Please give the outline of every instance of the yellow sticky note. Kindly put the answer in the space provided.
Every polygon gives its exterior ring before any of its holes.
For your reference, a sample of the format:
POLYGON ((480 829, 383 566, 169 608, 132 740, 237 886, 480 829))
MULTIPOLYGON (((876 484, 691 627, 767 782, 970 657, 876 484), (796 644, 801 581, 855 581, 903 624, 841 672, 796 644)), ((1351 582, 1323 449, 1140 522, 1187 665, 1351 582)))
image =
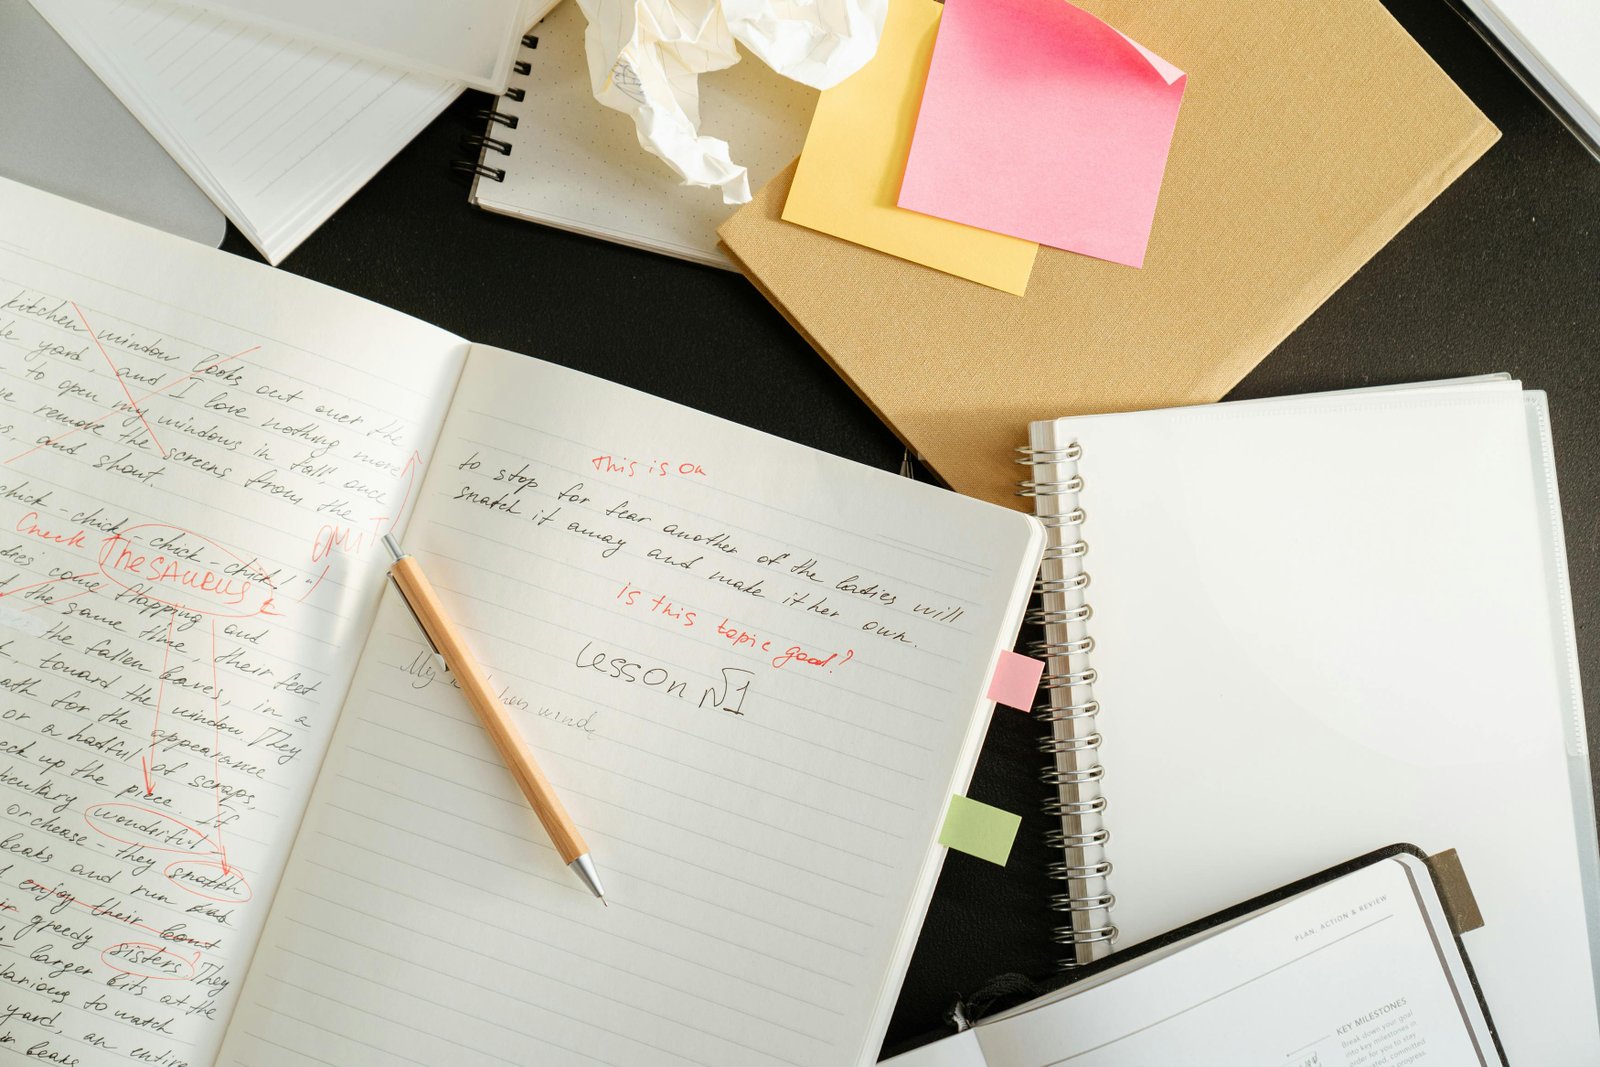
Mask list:
POLYGON ((1020 822, 1019 816, 957 794, 952 796, 938 842, 948 847, 1002 866, 1007 862, 1020 822))
POLYGON ((791 222, 1016 295, 1024 295, 1038 244, 898 208, 896 203, 943 6, 935 0, 891 0, 877 54, 864 68, 820 96, 782 218, 791 222))

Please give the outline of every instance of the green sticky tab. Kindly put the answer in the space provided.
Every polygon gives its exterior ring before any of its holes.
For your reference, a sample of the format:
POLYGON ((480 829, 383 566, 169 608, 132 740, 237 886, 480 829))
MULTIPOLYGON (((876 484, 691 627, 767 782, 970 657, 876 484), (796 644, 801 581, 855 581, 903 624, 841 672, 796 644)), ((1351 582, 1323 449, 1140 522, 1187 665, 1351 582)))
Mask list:
POLYGON ((948 847, 1002 866, 1007 863, 1021 820, 1019 816, 960 795, 952 795, 938 842, 948 847))

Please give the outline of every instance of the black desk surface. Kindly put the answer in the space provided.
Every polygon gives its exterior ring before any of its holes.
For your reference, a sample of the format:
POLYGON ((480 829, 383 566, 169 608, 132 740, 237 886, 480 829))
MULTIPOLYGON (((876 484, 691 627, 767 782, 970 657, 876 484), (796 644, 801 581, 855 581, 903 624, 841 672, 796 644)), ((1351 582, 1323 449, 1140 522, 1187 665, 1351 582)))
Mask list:
MULTIPOLYGON (((1441 0, 1387 0, 1394 14, 1501 130, 1504 138, 1242 383, 1233 395, 1242 398, 1504 371, 1550 394, 1586 704, 1600 709, 1600 167, 1441 0)), ((469 338, 558 362, 869 464, 893 468, 902 454, 894 437, 742 277, 476 211, 448 167, 464 134, 482 131, 486 96, 469 92, 284 263, 284 268, 420 317, 469 338)), ((1020 713, 998 710, 970 793, 975 797, 1026 814, 1011 861, 1004 870, 957 853, 948 858, 890 1029, 889 1046, 937 1026, 943 1010, 997 972, 1020 971, 1043 977, 1054 965, 1046 865, 1036 724, 1020 713)), ((255 258, 242 237, 231 231, 224 248, 255 258)), ((1493 581, 1494 563, 1486 559, 1482 579, 1493 581)))

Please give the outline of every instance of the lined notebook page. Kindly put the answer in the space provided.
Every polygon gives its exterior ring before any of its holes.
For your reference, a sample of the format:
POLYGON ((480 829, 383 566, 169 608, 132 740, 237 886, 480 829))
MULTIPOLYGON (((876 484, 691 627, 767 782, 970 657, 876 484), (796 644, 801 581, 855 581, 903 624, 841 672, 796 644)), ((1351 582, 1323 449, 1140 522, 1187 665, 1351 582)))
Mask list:
POLYGON ((603 908, 562 864, 461 696, 442 680, 402 603, 385 600, 227 1043, 224 1064, 683 1064, 812 1067, 873 1062, 939 863, 934 840, 950 791, 963 789, 987 724, 986 682, 1000 649, 1013 641, 1043 539, 1030 518, 860 466, 528 358, 475 347, 408 537, 587 839, 609 894, 603 908))
POLYGON ((454 337, 391 311, 8 182, 0 184, 0 654, 0 1044, 53 1063, 200 1065, 212 1062, 378 601, 382 571, 371 532, 396 520, 415 495, 415 455, 434 440, 465 352, 454 337))
MULTIPOLYGON (((509 156, 487 151, 482 163, 506 172, 503 182, 480 177, 474 186, 473 203, 482 208, 730 270, 732 266, 717 248, 716 228, 732 213, 716 190, 683 186, 666 164, 640 146, 631 118, 597 103, 591 89, 584 44, 586 21, 577 3, 561 3, 534 27, 538 47, 522 49, 518 58, 530 67, 529 75, 512 74, 511 85, 525 91, 525 100, 498 99, 495 110, 517 119, 515 130, 495 125, 490 135, 511 145, 509 156)), ((733 160, 749 169, 751 188, 759 188, 801 152, 817 92, 780 76, 746 52, 734 67, 699 77, 701 133, 728 141, 733 160)))
POLYGON ((517 39, 530 23, 520 20, 526 6, 524 0, 452 0, 447 4, 429 0, 342 0, 334 5, 313 0, 179 0, 186 5, 213 10, 234 21, 245 22, 400 69, 469 84, 474 88, 494 93, 503 91, 517 39))
POLYGON ((270 33, 205 12, 156 0, 33 0, 41 12, 271 263, 279 262, 455 98, 460 86, 437 78, 405 72, 270 33))
POLYGON ((1468 0, 1467 7, 1482 20, 1501 48, 1534 77, 1593 144, 1600 143, 1600 72, 1592 61, 1593 50, 1600 44, 1600 10, 1583 0, 1468 0))

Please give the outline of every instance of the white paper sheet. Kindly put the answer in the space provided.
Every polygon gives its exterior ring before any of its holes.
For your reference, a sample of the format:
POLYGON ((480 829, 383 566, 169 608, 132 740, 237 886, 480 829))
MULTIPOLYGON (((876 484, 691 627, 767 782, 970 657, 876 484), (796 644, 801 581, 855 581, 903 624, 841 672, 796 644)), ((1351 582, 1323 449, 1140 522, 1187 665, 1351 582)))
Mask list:
POLYGON ((1591 1064, 1600 1053, 1582 881, 1569 782, 1568 715, 1556 662, 1565 642, 1552 628, 1556 590, 1549 586, 1520 387, 1491 382, 1465 388, 1287 399, 1035 424, 1034 446, 1079 442, 1093 610, 1095 699, 1101 702, 1116 921, 1128 946, 1369 846, 1373 829, 1431 850, 1457 848, 1487 923, 1464 937, 1512 1062, 1591 1064), (1504 783, 1515 801, 1498 804, 1488 783, 1504 783))
POLYGON ((887 0, 818 0, 813 4, 782 0, 578 0, 589 23, 586 40, 592 88, 597 101, 633 117, 640 145, 666 162, 689 185, 720 189, 725 204, 747 203, 751 196, 746 168, 732 161, 729 143, 700 131, 698 76, 729 67, 740 61, 736 40, 782 75, 818 89, 827 89, 859 69, 875 53, 887 10, 887 0))
POLYGON ((177 0, 186 6, 213 11, 235 21, 404 71, 459 82, 490 93, 503 93, 519 35, 531 23, 524 21, 524 0, 374 0, 206 0, 177 0))

